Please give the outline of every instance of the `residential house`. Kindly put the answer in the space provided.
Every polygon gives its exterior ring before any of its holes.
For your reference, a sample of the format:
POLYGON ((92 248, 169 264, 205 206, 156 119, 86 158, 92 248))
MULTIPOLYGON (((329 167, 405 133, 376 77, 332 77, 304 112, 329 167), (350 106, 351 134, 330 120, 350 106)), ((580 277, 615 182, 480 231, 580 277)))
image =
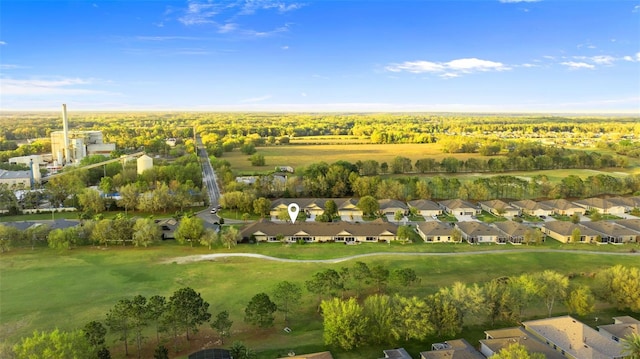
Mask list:
POLYGON ((452 233, 454 228, 448 224, 437 221, 429 221, 427 222, 420 222, 417 227, 417 232, 426 243, 447 243, 452 242, 452 233))
POLYGON ((287 242, 295 242, 299 241, 310 242, 336 242, 353 243, 389 241, 396 240, 397 228, 395 224, 390 223, 379 220, 364 223, 334 222, 327 223, 323 222, 300 222, 284 224, 261 220, 245 226, 240 232, 243 241, 251 240, 273 242, 281 240, 287 242))
POLYGON ((609 359, 621 359, 625 357, 621 343, 614 341, 610 336, 606 336, 601 333, 570 316, 562 316, 558 317, 527 321, 522 323, 526 331, 530 333, 538 339, 560 353, 567 358, 582 359, 588 358, 609 359))
MULTIPOLYGON (((621 220, 612 221, 627 228, 635 231, 640 233, 640 219, 625 219, 621 220)), ((640 235, 636 237, 635 241, 640 243, 640 235)))
POLYGON ((383 199, 378 201, 379 209, 382 214, 386 216, 394 216, 396 212, 400 211, 404 215, 408 214, 408 207, 406 203, 398 200, 390 199, 383 199))
POLYGON ((300 207, 300 211, 311 217, 322 215, 324 212, 324 205, 326 201, 325 199, 309 198, 283 198, 272 201, 272 204, 270 214, 271 218, 277 218, 278 214, 282 211, 287 211, 290 204, 295 203, 300 207))
POLYGON ((416 208, 416 209, 420 215, 426 218, 429 217, 437 216, 442 214, 442 208, 437 205, 439 204, 429 200, 421 199, 417 200, 409 201, 408 204, 410 208, 416 208))
POLYGON ((321 352, 308 354, 298 355, 291 353, 289 354, 294 354, 286 357, 278 358, 281 359, 333 359, 331 352, 327 351, 323 352, 321 352))
POLYGON ((526 232, 532 229, 532 228, 521 223, 510 221, 506 221, 502 222, 496 222, 492 224, 496 228, 503 233, 509 243, 515 244, 519 244, 523 243, 526 232))
POLYGON ((640 196, 633 196, 631 197, 617 197, 609 198, 609 201, 616 205, 620 205, 624 207, 625 208, 625 212, 630 212, 631 210, 640 208, 640 196))
POLYGON ((454 225, 462 232, 462 238, 471 244, 478 243, 506 243, 507 239, 506 236, 495 228, 488 225, 482 222, 458 222, 454 225))
POLYGON ((619 244, 631 242, 635 242, 637 237, 640 236, 640 232, 628 228, 611 221, 599 221, 593 222, 589 221, 581 223, 582 225, 599 233, 601 243, 606 243, 619 244))
POLYGON ((480 341, 480 351, 484 356, 488 358, 503 349, 515 344, 519 344, 525 347, 528 352, 533 353, 543 353, 547 359, 562 359, 566 358, 562 354, 558 352, 527 332, 521 327, 514 327, 495 330, 485 331, 486 338, 480 341))
POLYGON ((351 198, 345 199, 334 199, 337 205, 338 209, 338 214, 343 221, 362 221, 363 213, 361 209, 357 207, 358 200, 351 198))
POLYGON ((539 203, 547 206, 551 208, 554 214, 559 215, 567 216, 571 216, 576 213, 580 215, 585 215, 585 208, 578 205, 565 199, 553 199, 555 200, 550 200, 538 202, 539 203))
POLYGON ((542 232, 546 235, 563 243, 568 243, 572 241, 572 237, 575 229, 578 229, 580 233, 580 240, 577 242, 584 243, 589 243, 598 241, 599 232, 593 230, 580 224, 576 224, 566 221, 552 221, 550 222, 545 222, 541 227, 542 232))
POLYGON ((625 213, 625 206, 614 202, 604 198, 589 198, 575 201, 573 202, 589 211, 593 211, 595 210, 602 214, 606 214, 618 216, 625 213))
POLYGON ((161 236, 162 240, 175 239, 175 231, 178 225, 178 221, 173 218, 167 218, 163 219, 158 219, 154 220, 155 224, 161 229, 161 236))
POLYGON ((553 209, 547 205, 530 200, 525 200, 511 202, 512 206, 519 209, 523 213, 529 215, 538 217, 539 216, 549 216, 553 214, 553 209))
POLYGON ((391 349, 383 350, 384 357, 381 359, 412 359, 412 358, 404 348, 394 348, 396 349, 391 349))
POLYGON ((420 352, 420 359, 485 359, 485 357, 469 343, 464 339, 457 339, 453 340, 449 340, 442 343, 433 343, 430 351, 420 352))
POLYGON ((480 214, 481 210, 475 205, 467 201, 459 199, 452 199, 438 202, 443 209, 448 213, 456 215, 467 215, 471 216, 480 214))
POLYGON ((511 217, 512 218, 517 216, 521 213, 519 209, 514 207, 503 201, 498 199, 486 201, 479 202, 480 208, 484 210, 497 216, 511 217))
POLYGON ((612 339, 617 342, 620 342, 620 340, 634 334, 636 335, 640 335, 640 321, 632 317, 628 316, 624 316, 620 317, 614 317, 614 323, 607 325, 602 325, 598 326, 598 329, 601 334, 612 339))

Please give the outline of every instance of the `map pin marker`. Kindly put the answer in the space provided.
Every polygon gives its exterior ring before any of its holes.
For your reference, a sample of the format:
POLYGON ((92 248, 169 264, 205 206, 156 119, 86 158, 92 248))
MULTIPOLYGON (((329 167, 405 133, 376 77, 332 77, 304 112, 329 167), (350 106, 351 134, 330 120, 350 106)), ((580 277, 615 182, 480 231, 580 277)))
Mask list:
POLYGON ((291 223, 295 223, 296 220, 300 209, 299 205, 295 203, 292 203, 288 205, 288 211, 291 221, 291 223))

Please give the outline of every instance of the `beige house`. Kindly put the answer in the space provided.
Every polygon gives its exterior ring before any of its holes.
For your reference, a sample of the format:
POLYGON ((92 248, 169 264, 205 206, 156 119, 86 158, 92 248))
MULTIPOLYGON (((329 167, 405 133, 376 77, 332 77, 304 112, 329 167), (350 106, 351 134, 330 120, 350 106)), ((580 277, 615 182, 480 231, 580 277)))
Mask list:
POLYGON ((624 358, 623 349, 622 344, 599 332, 587 325, 569 316, 556 317, 530 321, 526 321, 522 323, 526 331, 530 333, 539 340, 563 355, 565 358, 584 359, 588 358, 609 359, 620 359, 624 358))
POLYGON ((397 225, 379 220, 365 223, 333 222, 328 223, 320 222, 304 222, 288 223, 284 224, 261 220, 248 225, 241 230, 240 234, 243 241, 254 240, 258 242, 276 242, 280 241, 289 242, 295 242, 302 241, 311 243, 316 242, 342 242, 346 243, 387 242, 397 239, 397 225))
POLYGON ((584 215, 586 210, 584 207, 579 206, 572 202, 568 201, 565 199, 556 199, 552 200, 538 202, 551 208, 554 214, 558 215, 571 216, 575 213, 580 215, 584 215))
POLYGON ((530 200, 522 200, 520 201, 516 201, 511 203, 512 206, 518 209, 523 213, 529 215, 538 217, 541 216, 549 216, 553 214, 553 209, 547 205, 543 204, 530 200))
POLYGON ((598 326, 599 332, 606 337, 610 337, 612 339, 617 342, 624 338, 634 334, 636 335, 640 335, 640 321, 632 317, 628 316, 623 316, 621 317, 613 317, 614 323, 615 324, 603 325, 598 326))
POLYGON ((573 231, 577 228, 580 232, 580 238, 579 243, 586 243, 597 242, 598 240, 599 233, 589 228, 585 227, 580 224, 576 224, 565 221, 554 221, 550 222, 546 222, 542 225, 541 229, 544 234, 563 243, 569 243, 572 239, 573 231))
POLYGON ((323 214, 327 201, 334 201, 336 204, 339 216, 345 221, 360 220, 363 214, 361 210, 356 206, 357 200, 350 198, 337 198, 333 199, 329 198, 283 198, 272 201, 270 213, 271 218, 276 218, 281 211, 287 211, 289 204, 294 203, 298 204, 301 212, 305 213, 309 217, 315 217, 323 214))
POLYGON ((441 343, 433 343, 430 351, 420 352, 420 359, 485 359, 485 357, 469 343, 464 339, 457 339, 453 340, 449 340, 441 343))
POLYGON ((417 232, 423 240, 427 243, 448 243, 453 242, 452 237, 452 233, 454 228, 447 224, 437 221, 430 221, 428 222, 420 222, 417 227, 417 232))
POLYGON ((443 211, 441 207, 436 203, 432 201, 428 200, 421 199, 417 200, 409 201, 408 204, 410 208, 416 208, 419 214, 424 217, 431 217, 441 215, 443 211))
POLYGON ((640 232, 628 228, 611 221, 598 221, 594 222, 582 222, 581 225, 597 232, 600 236, 600 243, 606 243, 619 244, 631 242, 635 242, 640 235, 640 232))
POLYGON ((496 222, 492 224, 495 227, 501 232, 503 233, 509 243, 516 244, 520 244, 524 241, 525 233, 532 228, 523 224, 511 221, 505 221, 503 222, 496 222))
POLYGON ((458 222, 454 225, 462 232, 462 238, 471 244, 478 243, 499 243, 503 244, 507 242, 506 236, 495 228, 488 225, 482 222, 458 222))
POLYGON ((485 201, 479 202, 480 207, 485 211, 493 214, 497 216, 510 217, 512 218, 517 216, 521 213, 519 209, 512 206, 501 200, 497 199, 495 200, 485 201))
POLYGON ((640 219, 621 219, 623 220, 618 220, 612 221, 627 228, 633 230, 637 232, 640 232, 640 219))
POLYGON ((481 210, 475 205, 467 201, 459 199, 454 199, 448 200, 438 202, 440 205, 448 213, 456 215, 477 215, 481 213, 481 210))
POLYGON ((619 216, 625 213, 625 206, 616 203, 607 199, 601 198, 587 198, 589 199, 578 200, 574 202, 576 204, 590 211, 596 210, 602 214, 607 214, 619 216))
POLYGON ((406 203, 398 200, 390 199, 384 199, 378 200, 379 208, 380 212, 384 215, 391 216, 395 215, 396 212, 400 211, 404 215, 408 214, 408 207, 406 203))
POLYGON ((336 203, 338 207, 338 215, 345 221, 350 221, 354 219, 362 218, 363 214, 362 210, 357 207, 358 200, 351 198, 346 199, 335 199, 336 203))
POLYGON ((631 197, 617 197, 609 198, 609 201, 615 205, 619 205, 624 207, 625 208, 625 212, 628 212, 636 208, 640 208, 640 196, 633 196, 631 197))
POLYGON ((565 359, 563 355, 547 345, 527 332, 521 327, 507 328, 495 330, 485 331, 486 338, 480 341, 480 351, 484 356, 488 358, 503 349, 513 344, 519 344, 523 346, 531 353, 543 353, 547 359, 565 359))

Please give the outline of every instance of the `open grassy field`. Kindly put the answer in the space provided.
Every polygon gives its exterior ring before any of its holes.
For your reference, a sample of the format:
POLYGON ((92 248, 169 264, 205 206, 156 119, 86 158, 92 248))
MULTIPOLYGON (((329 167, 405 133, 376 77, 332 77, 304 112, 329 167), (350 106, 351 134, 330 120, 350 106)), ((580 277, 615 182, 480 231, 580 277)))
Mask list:
MULTIPOLYGON (((119 299, 139 294, 147 296, 158 294, 168 296, 181 287, 190 286, 200 293, 211 304, 210 312, 214 314, 228 309, 234 322, 232 340, 241 340, 261 353, 260 358, 273 358, 285 348, 299 353, 323 349, 321 317, 314 311, 318 299, 305 291, 300 309, 293 315, 289 325, 293 330, 292 334, 284 334, 281 314, 277 316, 276 325, 273 329, 257 331, 243 324, 243 311, 251 297, 260 292, 270 293, 276 283, 286 280, 302 284, 317 271, 353 265, 353 260, 335 264, 311 263, 284 263, 248 258, 232 258, 183 264, 172 263, 171 258, 211 252, 204 248, 179 246, 173 243, 165 243, 149 248, 84 248, 61 252, 43 248, 32 250, 16 250, 2 255, 0 263, 0 342, 12 343, 35 330, 70 329, 77 328, 92 320, 103 320, 106 313, 119 299)), ((390 252, 441 251, 478 251, 499 248, 514 248, 505 246, 431 245, 422 244, 404 245, 374 245, 346 246, 338 244, 302 245, 261 244, 237 246, 232 252, 254 252, 289 258, 333 258, 363 253, 385 252, 389 254, 358 259, 369 264, 379 263, 389 268, 413 268, 423 280, 416 288, 392 288, 404 295, 426 295, 455 281, 482 282, 497 277, 550 269, 565 273, 593 272, 615 264, 638 265, 638 256, 623 256, 604 253, 526 253, 520 250, 499 253, 453 256, 399 256, 390 252)), ((205 326, 194 343, 201 346, 212 341, 212 331, 205 326)), ((598 248, 594 246, 564 245, 552 241, 539 248, 598 248)), ((110 336, 108 342, 114 349, 114 358, 122 357, 116 337, 110 336)), ((600 248, 629 252, 632 246, 604 246, 600 248)), ((356 359, 358 355, 336 351, 336 358, 356 359)), ((428 349, 430 343, 407 344, 416 350, 428 349)), ((380 355, 381 348, 369 348, 371 355, 380 355)), ((190 350, 183 344, 181 354, 187 354, 190 350)), ((557 312, 562 313, 565 309, 559 306, 557 312)), ((154 340, 148 339, 151 348, 154 340)), ((227 252, 220 248, 215 252, 227 252)))
MULTIPOLYGON (((432 158, 439 161, 447 157, 453 157, 462 161, 470 158, 489 159, 487 157, 476 154, 467 154, 463 153, 455 154, 443 153, 439 144, 339 144, 328 142, 327 144, 321 145, 314 144, 261 147, 257 149, 259 154, 265 155, 266 165, 259 167, 251 166, 247 156, 239 151, 225 152, 222 159, 229 161, 233 169, 241 174, 266 173, 273 172, 274 166, 291 166, 295 168, 304 167, 317 162, 323 161, 329 164, 341 160, 353 163, 370 159, 374 159, 380 163, 384 162, 391 163, 396 156, 402 156, 411 159, 413 164, 417 159, 432 158)), ((623 177, 640 172, 636 159, 629 159, 630 166, 626 168, 621 168, 601 170, 581 169, 571 169, 528 171, 520 171, 497 173, 495 175, 506 174, 526 178, 530 178, 538 174, 545 175, 553 182, 558 181, 570 174, 574 174, 584 178, 602 173, 611 175, 615 177, 623 177)), ((445 175, 458 177, 461 181, 470 180, 487 175, 487 173, 460 173, 445 175)), ((426 174, 422 176, 432 176, 435 174, 426 174)), ((407 174, 414 176, 418 174, 407 174)))

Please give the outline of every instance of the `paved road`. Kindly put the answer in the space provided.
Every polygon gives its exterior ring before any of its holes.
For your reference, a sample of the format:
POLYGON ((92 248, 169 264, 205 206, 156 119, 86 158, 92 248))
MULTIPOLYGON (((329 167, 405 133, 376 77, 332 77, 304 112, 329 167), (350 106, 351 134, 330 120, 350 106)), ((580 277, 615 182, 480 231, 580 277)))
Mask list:
POLYGON ((198 135, 197 139, 198 145, 198 155, 201 160, 203 175, 203 182, 206 186, 210 204, 213 209, 216 206, 220 197, 220 193, 215 173, 210 163, 208 154, 204 146, 201 141, 201 139, 198 135))
POLYGON ((576 250, 560 250, 538 249, 518 249, 516 250, 491 250, 476 252, 457 252, 439 253, 395 252, 382 252, 362 254, 332 259, 290 259, 273 257, 260 254, 248 253, 220 253, 177 257, 166 260, 165 263, 174 263, 181 264, 202 261, 213 261, 217 259, 221 259, 233 257, 247 257, 282 262, 309 263, 337 263, 365 257, 378 256, 458 256, 490 254, 536 253, 558 253, 581 254, 603 255, 626 256, 640 256, 640 252, 633 253, 629 252, 604 252, 576 250))

